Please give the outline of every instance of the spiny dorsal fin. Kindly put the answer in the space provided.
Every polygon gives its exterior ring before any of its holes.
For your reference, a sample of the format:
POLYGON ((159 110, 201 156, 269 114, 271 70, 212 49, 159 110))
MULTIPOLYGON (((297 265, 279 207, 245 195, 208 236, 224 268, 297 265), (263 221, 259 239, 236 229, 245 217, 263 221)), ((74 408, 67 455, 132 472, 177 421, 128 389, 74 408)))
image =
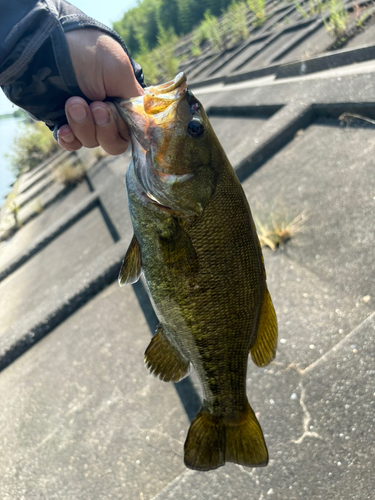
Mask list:
POLYGON ((167 381, 177 382, 187 376, 189 371, 189 361, 184 358, 178 350, 168 339, 163 329, 162 325, 159 325, 156 333, 145 352, 144 359, 146 365, 150 372, 164 381, 169 382, 167 381))
POLYGON ((142 271, 141 266, 141 253, 140 246, 134 234, 130 244, 121 267, 118 279, 120 287, 126 284, 132 284, 138 281, 142 271))
POLYGON ((268 289, 265 287, 263 302, 261 309, 260 317, 256 340, 250 351, 253 362, 258 366, 262 367, 268 365, 275 357, 277 345, 277 318, 268 289))

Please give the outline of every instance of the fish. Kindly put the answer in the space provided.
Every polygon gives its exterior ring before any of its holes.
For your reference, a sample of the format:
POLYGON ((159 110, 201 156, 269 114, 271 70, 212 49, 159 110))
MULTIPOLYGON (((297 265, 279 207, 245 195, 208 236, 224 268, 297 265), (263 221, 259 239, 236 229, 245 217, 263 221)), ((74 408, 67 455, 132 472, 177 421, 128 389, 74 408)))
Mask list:
POLYGON ((146 88, 144 95, 125 100, 116 100, 117 110, 130 129, 132 145, 132 160, 126 172, 126 182, 128 205, 134 233, 119 273, 119 286, 135 283, 142 275, 152 304, 160 323, 144 355, 144 361, 150 372, 164 381, 178 382, 189 374, 190 367, 194 368, 202 388, 203 402, 188 431, 184 447, 184 462, 187 467, 194 470, 207 471, 231 462, 250 467, 266 466, 268 462, 268 452, 263 433, 246 393, 246 378, 249 353, 256 366, 264 367, 274 359, 277 345, 277 318, 267 286, 263 256, 246 195, 211 125, 202 105, 188 88, 186 74, 180 73, 170 82, 146 88))

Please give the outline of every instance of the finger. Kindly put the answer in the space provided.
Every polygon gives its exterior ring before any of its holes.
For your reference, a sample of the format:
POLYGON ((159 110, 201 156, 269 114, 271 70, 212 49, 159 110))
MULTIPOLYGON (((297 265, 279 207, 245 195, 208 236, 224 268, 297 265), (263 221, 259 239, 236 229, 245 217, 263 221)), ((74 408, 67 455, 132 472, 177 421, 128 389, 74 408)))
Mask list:
POLYGON ((89 107, 87 103, 83 98, 77 97, 71 97, 66 102, 65 111, 68 121, 73 133, 83 146, 90 148, 98 147, 98 143, 96 136, 95 124, 89 107))
POLYGON ((82 146, 81 142, 76 138, 71 129, 69 125, 63 125, 58 131, 58 142, 60 146, 64 149, 68 151, 74 151, 79 150, 82 146))
POLYGON ((116 115, 115 106, 111 103, 95 102, 89 105, 96 125, 96 137, 98 142, 106 152, 112 155, 118 155, 123 153, 127 150, 129 143, 129 134, 126 126, 123 120, 118 120, 116 115))

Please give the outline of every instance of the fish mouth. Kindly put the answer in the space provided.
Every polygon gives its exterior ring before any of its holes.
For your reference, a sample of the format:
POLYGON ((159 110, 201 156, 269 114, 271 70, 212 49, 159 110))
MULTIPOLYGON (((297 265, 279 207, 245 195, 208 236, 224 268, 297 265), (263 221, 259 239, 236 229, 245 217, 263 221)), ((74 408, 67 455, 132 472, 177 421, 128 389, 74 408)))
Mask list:
POLYGON ((169 93, 179 88, 187 80, 186 76, 184 72, 180 72, 174 79, 166 83, 154 86, 147 87, 145 90, 148 94, 153 95, 164 94, 169 93))
POLYGON ((192 186, 197 186, 196 189, 202 189, 198 185, 197 168, 192 168, 190 163, 186 161, 180 161, 188 137, 186 125, 194 114, 188 100, 186 76, 182 71, 171 81, 158 85, 146 87, 144 95, 124 100, 118 99, 115 102, 120 115, 130 128, 132 144, 135 176, 147 197, 152 203, 158 205, 164 209, 170 209, 186 216, 198 216, 202 214, 204 205, 191 194, 192 186))
POLYGON ((115 103, 121 117, 130 128, 133 151, 139 151, 139 145, 146 153, 152 150, 155 163, 155 168, 161 175, 166 174, 165 181, 174 182, 173 174, 185 174, 179 166, 169 161, 168 154, 160 147, 161 143, 169 144, 176 129, 183 119, 179 109, 180 103, 186 98, 187 84, 186 73, 180 72, 174 79, 166 83, 147 87, 143 95, 128 99, 116 99, 115 103))
POLYGON ((114 102, 122 119, 127 123, 132 133, 132 139, 136 139, 146 152, 150 149, 150 139, 148 133, 149 128, 157 126, 166 129, 170 127, 173 121, 179 101, 184 98, 187 88, 186 77, 185 73, 180 72, 174 79, 166 83, 154 86, 145 87, 143 95, 128 99, 115 99, 114 102))

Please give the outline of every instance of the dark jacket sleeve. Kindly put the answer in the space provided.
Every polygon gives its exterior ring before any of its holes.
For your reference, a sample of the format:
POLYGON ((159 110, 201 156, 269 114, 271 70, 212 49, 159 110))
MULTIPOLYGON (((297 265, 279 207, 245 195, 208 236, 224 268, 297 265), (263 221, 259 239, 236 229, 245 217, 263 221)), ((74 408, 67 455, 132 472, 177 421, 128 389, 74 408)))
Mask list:
MULTIPOLYGON (((18 106, 29 112, 33 118, 44 121, 55 133, 62 124, 67 123, 64 110, 66 100, 72 96, 81 96, 90 102, 82 93, 78 86, 71 61, 65 33, 72 30, 88 28, 96 28, 111 36, 120 43, 125 52, 129 55, 126 47, 120 36, 111 29, 87 16, 77 8, 63 0, 0 0, 0 85, 9 99, 18 106)), ((139 83, 144 87, 142 69, 129 56, 134 72, 139 83)))

